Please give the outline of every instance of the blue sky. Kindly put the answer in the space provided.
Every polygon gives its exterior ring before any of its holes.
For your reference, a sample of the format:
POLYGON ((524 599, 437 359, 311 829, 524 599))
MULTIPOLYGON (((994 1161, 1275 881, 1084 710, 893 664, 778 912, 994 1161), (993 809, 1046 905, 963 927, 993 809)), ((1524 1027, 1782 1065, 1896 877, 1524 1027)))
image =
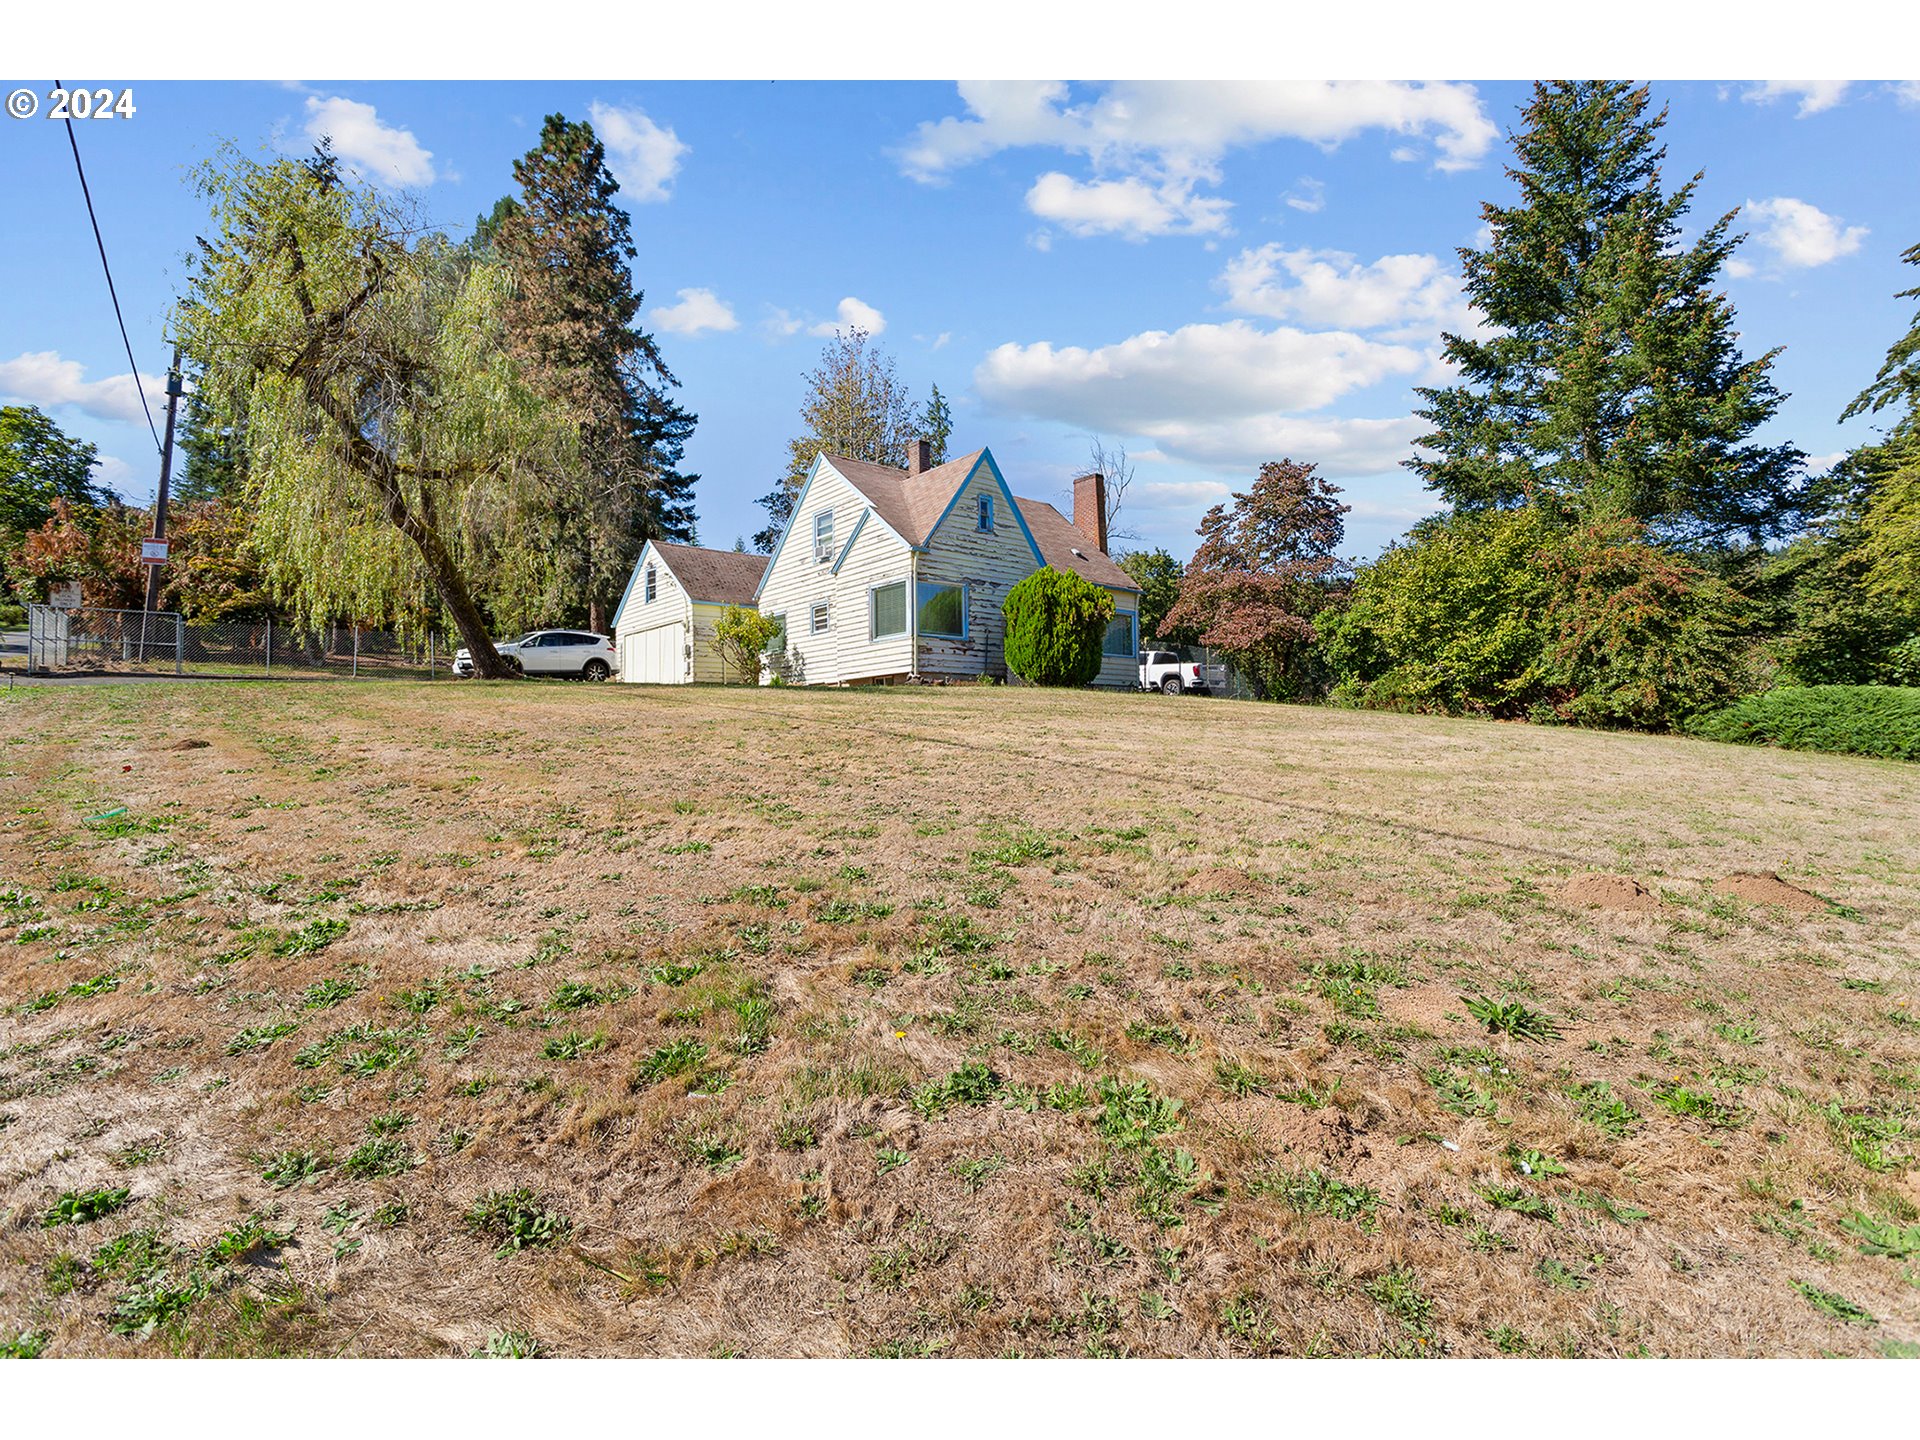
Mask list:
MULTIPOLYGON (((204 212, 184 176, 224 138, 252 148, 304 149, 322 131, 368 179, 413 193, 429 219, 461 234, 511 186, 511 168, 551 111, 597 121, 633 216, 647 319, 700 422, 690 445, 703 543, 725 546, 756 529, 824 333, 852 320, 874 329, 918 397, 934 382, 953 400, 957 449, 991 446, 1017 491, 1063 504, 1094 433, 1128 446, 1138 466, 1121 529, 1185 556, 1201 513, 1273 457, 1315 461, 1347 491, 1350 551, 1371 554, 1431 506, 1416 480, 1397 466, 1415 432, 1413 386, 1436 381, 1438 333, 1461 324, 1454 248, 1476 241, 1481 202, 1508 198, 1506 137, 1529 90, 1525 83, 1271 83, 483 82, 137 83, 134 118, 79 123, 78 137, 142 374, 165 370, 164 319, 204 212)), ((1912 316, 1892 292, 1920 281, 1897 257, 1920 238, 1920 84, 1655 82, 1668 122, 1669 182, 1705 170, 1694 215, 1701 224, 1738 205, 1750 239, 1729 282, 1747 353, 1783 346, 1776 376, 1790 396, 1771 432, 1827 458, 1872 432, 1835 421, 1912 316)), ((38 403, 109 457, 104 476, 132 501, 150 500, 158 459, 133 395, 62 125, 0 120, 0 158, 11 202, 0 215, 0 401, 38 403)))

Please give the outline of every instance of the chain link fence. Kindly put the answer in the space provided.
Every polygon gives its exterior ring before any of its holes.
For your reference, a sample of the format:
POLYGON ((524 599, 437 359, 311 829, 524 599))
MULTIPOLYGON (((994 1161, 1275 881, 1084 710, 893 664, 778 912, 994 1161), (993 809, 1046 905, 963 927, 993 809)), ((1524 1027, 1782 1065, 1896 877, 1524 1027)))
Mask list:
POLYGON ((29 610, 27 670, 31 674, 88 673, 143 673, 251 678, 312 676, 430 679, 447 675, 451 652, 438 636, 408 637, 341 624, 309 629, 271 620, 194 624, 175 613, 32 605, 29 610))

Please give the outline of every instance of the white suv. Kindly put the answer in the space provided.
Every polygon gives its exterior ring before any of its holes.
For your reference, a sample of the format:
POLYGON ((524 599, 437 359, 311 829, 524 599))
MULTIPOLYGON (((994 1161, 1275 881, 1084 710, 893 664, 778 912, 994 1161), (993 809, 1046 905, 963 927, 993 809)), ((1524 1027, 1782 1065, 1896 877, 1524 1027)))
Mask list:
MULTIPOLYGON (((511 667, 525 674, 575 677, 590 681, 605 681, 615 672, 617 653, 614 641, 608 636, 588 632, 564 630, 532 631, 516 640, 496 645, 499 654, 511 667)), ((475 673, 469 650, 457 650, 452 667, 454 675, 467 678, 475 673)))

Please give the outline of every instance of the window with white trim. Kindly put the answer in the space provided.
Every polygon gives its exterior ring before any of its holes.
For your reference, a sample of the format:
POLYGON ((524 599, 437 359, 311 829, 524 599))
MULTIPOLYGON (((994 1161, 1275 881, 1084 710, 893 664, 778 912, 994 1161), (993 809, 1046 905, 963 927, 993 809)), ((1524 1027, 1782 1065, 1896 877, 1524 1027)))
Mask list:
POLYGON ((919 582, 917 596, 918 630, 921 635, 946 638, 967 638, 965 586, 935 582, 919 582))
POLYGON ((993 497, 989 495, 982 495, 977 498, 977 513, 976 528, 979 532, 992 533, 994 529, 994 506, 993 497))
POLYGON ((645 591, 644 598, 646 603, 652 603, 657 597, 657 580, 656 567, 649 565, 645 573, 645 591))
POLYGON ((824 633, 829 629, 830 607, 829 602, 818 602, 811 607, 810 626, 811 633, 824 633))
POLYGON ((834 518, 831 510, 824 510, 816 514, 813 525, 814 535, 814 555, 817 563, 827 563, 833 558, 834 542, 834 518))
POLYGON ((906 630, 906 582, 902 580, 874 587, 870 592, 870 641, 904 634, 906 630))
POLYGON ((775 628, 769 639, 765 653, 770 657, 783 657, 786 650, 786 619, 784 613, 770 616, 775 628))

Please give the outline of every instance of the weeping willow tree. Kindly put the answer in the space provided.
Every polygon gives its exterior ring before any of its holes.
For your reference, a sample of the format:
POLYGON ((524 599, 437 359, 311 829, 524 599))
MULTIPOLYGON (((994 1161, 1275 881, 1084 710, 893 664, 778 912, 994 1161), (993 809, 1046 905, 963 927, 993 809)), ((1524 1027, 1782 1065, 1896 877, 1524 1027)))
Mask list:
POLYGON ((342 617, 406 625, 429 590, 486 677, 509 675, 488 637, 485 614, 516 624, 553 578, 538 572, 549 547, 531 542, 543 524, 547 483, 572 463, 567 424, 525 384, 502 344, 502 318, 510 281, 505 269, 418 227, 399 201, 346 179, 324 146, 308 159, 260 163, 230 148, 196 174, 212 220, 175 321, 184 351, 200 363, 202 401, 216 422, 244 416, 250 459, 244 490, 255 544, 276 595, 312 624, 342 617))

